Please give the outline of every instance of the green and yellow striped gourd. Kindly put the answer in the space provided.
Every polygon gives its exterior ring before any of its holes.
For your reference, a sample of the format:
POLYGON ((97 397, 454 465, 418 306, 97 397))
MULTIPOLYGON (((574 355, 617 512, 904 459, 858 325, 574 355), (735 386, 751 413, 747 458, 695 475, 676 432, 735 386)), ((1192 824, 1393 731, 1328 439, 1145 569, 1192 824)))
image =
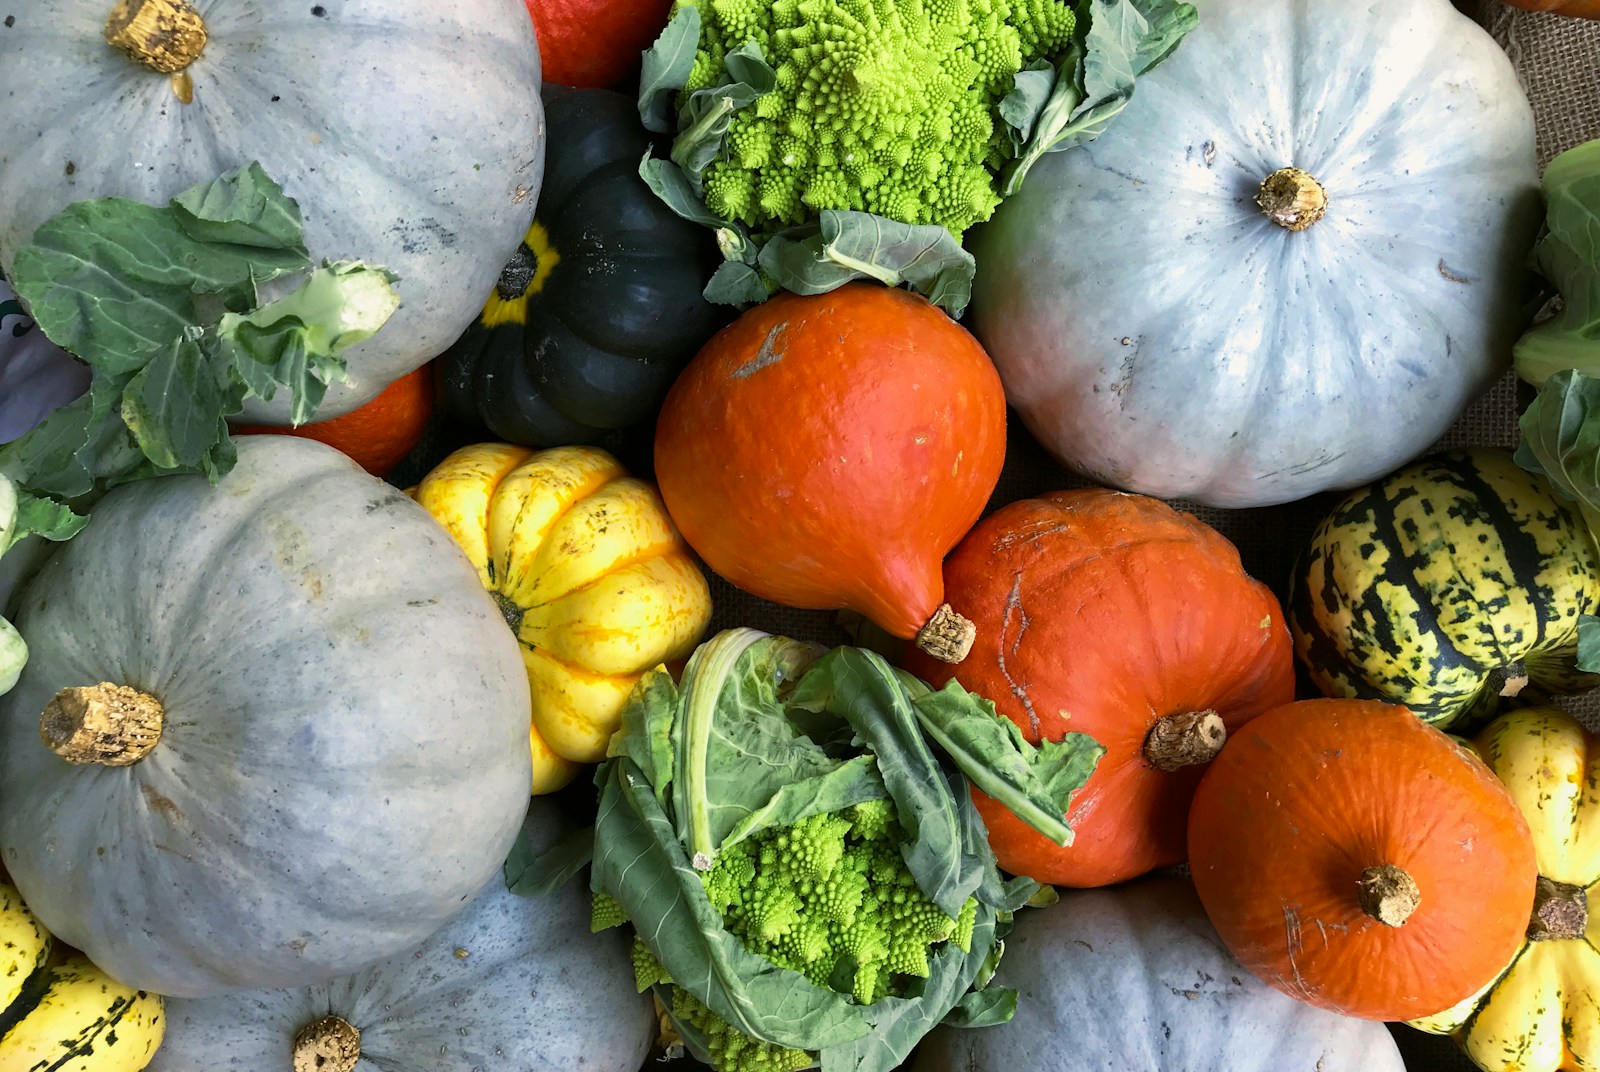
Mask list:
POLYGON ((1439 726, 1474 724, 1493 715, 1501 701, 1529 685, 1556 696, 1600 686, 1600 676, 1575 669, 1578 619, 1600 608, 1600 565, 1592 539, 1575 513, 1543 479, 1520 468, 1506 449, 1475 448, 1435 454, 1348 495, 1317 529, 1295 572, 1289 618, 1298 656, 1316 686, 1330 696, 1381 699, 1405 705, 1424 720, 1439 726))

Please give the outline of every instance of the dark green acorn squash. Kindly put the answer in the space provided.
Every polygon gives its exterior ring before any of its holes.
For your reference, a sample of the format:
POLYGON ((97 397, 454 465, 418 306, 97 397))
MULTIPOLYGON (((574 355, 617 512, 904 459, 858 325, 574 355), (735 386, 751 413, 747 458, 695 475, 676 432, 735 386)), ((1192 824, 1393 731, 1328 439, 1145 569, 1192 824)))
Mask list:
POLYGON ((1314 684, 1328 696, 1378 699, 1404 705, 1424 721, 1461 730, 1483 721, 1526 686, 1548 695, 1568 695, 1600 686, 1600 676, 1576 669, 1578 619, 1600 611, 1600 562, 1583 523, 1545 480, 1520 468, 1506 449, 1476 448, 1435 454, 1348 495, 1319 526, 1296 571, 1288 610, 1296 651, 1314 684))
POLYGON ((645 185, 637 170, 651 143, 631 98, 610 90, 543 86, 547 130, 545 177, 534 222, 477 320, 438 362, 441 405, 446 416, 484 426, 501 440, 538 447, 598 442, 610 431, 650 421, 680 369, 727 318, 727 312, 707 302, 701 293, 720 259, 709 231, 676 215, 645 185))

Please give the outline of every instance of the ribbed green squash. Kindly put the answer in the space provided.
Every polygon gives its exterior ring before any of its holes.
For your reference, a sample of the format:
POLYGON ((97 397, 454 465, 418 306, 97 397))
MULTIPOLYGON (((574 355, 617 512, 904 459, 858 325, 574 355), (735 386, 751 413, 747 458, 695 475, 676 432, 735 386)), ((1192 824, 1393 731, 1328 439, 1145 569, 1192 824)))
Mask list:
POLYGON ((1600 686, 1600 676, 1575 669, 1578 618, 1600 608, 1600 576, 1594 544, 1574 512, 1544 480, 1518 467, 1508 450, 1477 448, 1436 454, 1348 495, 1319 526, 1295 573, 1289 620, 1297 653, 1315 684, 1327 695, 1379 699, 1403 704, 1424 720, 1441 726, 1479 722, 1493 714, 1502 696, 1513 696, 1529 684, 1556 696, 1600 686))

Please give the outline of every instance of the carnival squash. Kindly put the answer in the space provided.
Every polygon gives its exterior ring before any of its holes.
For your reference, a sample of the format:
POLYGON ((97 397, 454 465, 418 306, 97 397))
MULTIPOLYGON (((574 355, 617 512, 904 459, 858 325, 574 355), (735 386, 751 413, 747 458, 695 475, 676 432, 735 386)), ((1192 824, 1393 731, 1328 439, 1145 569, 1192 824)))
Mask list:
POLYGON ((1318 527, 1295 572, 1289 615, 1297 653, 1315 684, 1327 695, 1373 698, 1403 704, 1421 718, 1441 726, 1478 724, 1492 716, 1503 697, 1515 696, 1529 683, 1551 694, 1573 694, 1600 685, 1600 676, 1576 669, 1578 618, 1600 610, 1600 562, 1581 518, 1544 480, 1518 467, 1509 451, 1491 447, 1434 454, 1346 497, 1318 527))
POLYGON ((737 586, 764 599, 799 608, 854 609, 893 635, 939 650, 948 661, 959 661, 971 641, 970 624, 956 620, 942 602, 941 560, 978 518, 999 477, 1005 450, 1005 403, 999 379, 980 345, 942 311, 916 295, 872 283, 854 283, 816 297, 780 294, 746 312, 703 347, 672 387, 658 420, 655 444, 656 473, 668 510, 690 544, 710 568, 737 586))
MULTIPOLYGON (((330 386, 317 419, 333 418, 375 397, 388 383, 438 355, 470 324, 529 221, 540 189, 543 154, 540 70, 532 26, 521 0, 476 0, 396 5, 388 0, 347 0, 324 4, 245 0, 223 4, 168 0, 33 0, 11 7, 0 31, 0 99, 7 101, 7 120, 0 128, 0 272, 9 274, 16 253, 41 223, 72 202, 118 195, 157 205, 196 184, 256 160, 299 203, 312 259, 361 260, 396 272, 403 304, 383 332, 346 352, 351 381, 330 386)), ((289 424, 289 391, 270 401, 246 400, 244 422, 289 424)))
POLYGON ((708 584, 650 484, 629 476, 612 456, 594 447, 568 447, 536 452, 506 443, 468 445, 445 458, 423 480, 413 494, 463 548, 519 645, 531 692, 531 736, 536 794, 558 788, 576 773, 577 765, 602 760, 634 682, 659 664, 688 657, 711 618, 708 584))
POLYGON ((1493 721, 1472 745, 1506 786, 1531 828, 1539 872, 1533 910, 1524 941, 1505 970, 1488 988, 1450 1010, 1412 1023, 1423 1030, 1453 1034, 1474 1062, 1488 1072, 1552 1072, 1590 1068, 1600 1062, 1600 953, 1594 945, 1600 934, 1591 911, 1600 908, 1595 892, 1600 881, 1600 739, 1560 708, 1546 707, 1512 711, 1493 721))
POLYGON ((622 94, 599 89, 576 90, 547 84, 543 93, 549 132, 546 171, 535 219, 495 285, 479 318, 438 362, 443 412, 486 428, 495 438, 544 448, 597 441, 606 431, 650 421, 681 368, 727 318, 700 294, 720 258, 709 231, 674 214, 639 176, 639 161, 650 149, 650 135, 640 126, 636 103, 622 94))
POLYGON ((1292 1000, 1253 977, 1222 945, 1188 883, 1172 878, 1152 878, 1113 889, 1068 892, 1057 905, 1019 913, 992 985, 1014 987, 1019 995, 1016 1015, 1009 1024, 973 1029, 939 1028, 924 1042, 910 1072, 1104 1072, 1108 1069, 1196 1072, 1403 1072, 1405 1066, 1393 1039, 1383 1026, 1343 1017, 1292 1000))
POLYGON ((977 266, 970 321, 1001 372, 1010 401, 1042 444, 1070 467, 1114 487, 1228 507, 1271 505, 1372 480, 1423 452, 1505 368, 1524 319, 1526 259, 1540 221, 1532 114, 1510 60, 1491 37, 1445 0, 1205 0, 1198 26, 1170 58, 1146 75, 1114 126, 1090 144, 1045 157, 973 240, 977 266))
MULTIPOLYGON (((487 1072, 496 1068, 524 1072, 637 1072, 643 1063, 657 1027, 650 999, 637 992, 621 932, 590 933, 589 895, 580 882, 537 897, 518 896, 496 879, 440 931, 413 948, 359 972, 316 987, 168 1001, 167 1039, 151 1066, 152 1072, 194 1072, 211 1067, 265 1072, 347 1072, 370 1069, 398 1072, 487 1072)), ((529 846, 545 850, 569 824, 550 802, 534 801, 528 820, 539 836, 529 846)))
POLYGON ((1522 941, 1533 904, 1537 869, 1530 829, 1504 786, 1474 754, 1398 705, 1366 700, 1321 699, 1288 704, 1259 716, 1236 733, 1205 773, 1192 801, 1188 829, 1189 863, 1196 889, 1218 934, 1244 966, 1275 987, 1303 1001, 1362 1019, 1399 1020, 1431 1015, 1477 992, 1503 968, 1522 941))
POLYGON ((1294 667, 1288 632, 1271 590, 1246 575, 1234 546, 1207 525, 1152 498, 1098 489, 1054 493, 1005 506, 975 527, 945 562, 945 594, 955 611, 974 622, 978 636, 969 657, 953 668, 916 653, 906 667, 937 686, 954 677, 969 691, 990 698, 1030 741, 1057 740, 1070 731, 1084 732, 1106 748, 1089 782, 1073 798, 1067 818, 1076 835, 1068 847, 1053 843, 977 790, 973 791, 1001 867, 1047 883, 1082 887, 1116 883, 1184 859, 1188 802, 1203 770, 1229 734, 1259 713, 1294 699, 1294 667))
POLYGON ((498 871, 528 805, 527 688, 514 642, 466 559, 424 510, 329 447, 290 436, 242 437, 236 467, 214 487, 198 474, 121 485, 97 502, 90 527, 55 553, 21 591, 16 624, 33 651, 15 690, 0 699, 0 858, 43 925, 125 985, 178 997, 325 981, 410 947, 434 931, 498 871))

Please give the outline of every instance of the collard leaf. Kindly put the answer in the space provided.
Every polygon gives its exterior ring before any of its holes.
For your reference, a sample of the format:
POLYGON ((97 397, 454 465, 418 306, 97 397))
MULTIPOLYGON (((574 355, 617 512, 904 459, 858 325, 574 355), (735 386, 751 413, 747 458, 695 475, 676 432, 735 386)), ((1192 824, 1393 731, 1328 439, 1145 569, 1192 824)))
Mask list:
POLYGON ((1057 74, 1055 66, 1046 60, 1035 60, 1015 75, 1013 89, 999 102, 998 111, 1011 139, 1014 154, 1020 154, 1029 142, 1036 122, 1055 88, 1057 74))
POLYGON ((591 864, 594 848, 594 827, 570 831, 543 851, 535 849, 532 824, 525 824, 503 865, 503 875, 508 891, 521 896, 542 896, 551 893, 565 885, 591 864))
POLYGON ((745 950, 707 899, 701 876, 691 865, 674 828, 639 769, 627 759, 607 760, 600 775, 601 796, 596 824, 591 886, 614 897, 669 975, 739 1031, 786 1046, 811 1050, 851 1042, 871 1030, 861 1006, 745 950))
POLYGON ((967 992, 941 1023, 956 1028, 988 1027, 1008 1023, 1014 1018, 1018 1002, 1017 990, 1005 987, 991 987, 967 992))
POLYGON ((709 228, 719 229, 730 225, 709 210, 680 167, 671 161, 657 158, 647 154, 641 162, 639 174, 649 188, 671 209, 682 218, 709 228))
POLYGON ((303 240, 303 223, 298 206, 254 161, 235 174, 192 187, 171 201, 175 221, 195 241, 208 244, 241 246, 266 251, 272 261, 283 253, 302 266, 311 261, 303 240))
POLYGON ((27 662, 28 648, 22 637, 10 622, 0 617, 0 697, 13 688, 27 662))
POLYGON ((1591 530, 1600 534, 1600 377, 1592 377, 1571 368, 1550 375, 1520 418, 1522 437, 1515 458, 1523 467, 1546 477, 1563 496, 1576 500, 1591 530))
POLYGON ((674 777, 674 756, 673 730, 682 699, 676 684, 665 668, 660 667, 645 674, 634 687, 624 708, 619 729, 608 744, 607 758, 623 757, 630 760, 642 771, 656 793, 659 802, 665 805, 674 777))
POLYGON ((1541 181, 1546 204, 1546 228, 1535 249, 1535 265, 1563 296, 1560 310, 1525 333, 1514 346, 1515 368, 1521 378, 1538 386, 1565 369, 1574 369, 1587 375, 1600 376, 1600 264, 1600 141, 1587 142, 1560 154, 1547 166, 1541 181))
POLYGON ((190 469, 198 466, 214 443, 228 436, 223 414, 237 409, 237 399, 226 398, 229 382, 218 377, 196 339, 186 335, 174 340, 168 350, 156 356, 129 380, 122 397, 121 418, 148 459, 159 468, 190 469))
POLYGON ((1600 618, 1593 615, 1580 615, 1577 624, 1577 655, 1575 663, 1578 670, 1589 673, 1600 673, 1600 618))
POLYGON ((1058 63, 1051 91, 1042 99, 1036 79, 1016 88, 1003 102, 1002 115, 1017 149, 1015 158, 1004 171, 1001 184, 1002 197, 1018 191, 1030 168, 1045 154, 1087 143, 1100 135, 1131 99, 1137 79, 1167 58, 1199 21, 1194 5, 1178 0, 1089 0, 1087 30, 1058 63))
POLYGON ((809 816, 837 811, 870 800, 885 798, 889 794, 878 774, 875 756, 861 755, 835 765, 820 774, 802 780, 781 785, 765 804, 749 813, 731 830, 718 847, 719 852, 766 829, 790 827, 809 816))
POLYGON ((678 116, 678 132, 673 142, 670 154, 672 161, 679 166, 697 195, 702 189, 704 171, 722 152, 727 131, 735 113, 773 90, 776 85, 776 72, 765 60, 757 43, 752 40, 729 52, 725 58, 725 80, 719 85, 694 91, 681 101, 678 116))
POLYGON ((721 844, 754 813, 763 810, 785 786, 825 776, 841 764, 812 741, 798 733, 785 716, 780 697, 818 654, 816 647, 748 629, 724 631, 698 648, 684 670, 679 717, 675 725, 675 775, 671 801, 679 835, 699 870, 709 869, 721 844))
POLYGON ((1025 741, 1015 723, 997 714, 991 702, 968 692, 953 680, 941 690, 914 700, 914 709, 923 729, 977 787, 998 801, 1040 833, 1060 845, 1071 845, 1072 832, 1064 817, 1070 797, 1085 784, 1105 749, 1084 734, 1068 734, 1061 742, 1046 742, 1038 748, 1025 741))
POLYGON ((711 303, 743 307, 760 303, 770 296, 767 286, 756 268, 738 261, 724 261, 715 271, 703 291, 703 296, 711 303))
POLYGON ((856 279, 871 278, 890 286, 905 285, 959 317, 970 299, 975 260, 944 227, 936 225, 909 225, 864 212, 824 210, 815 225, 792 229, 773 237, 760 249, 760 267, 784 288, 798 294, 823 294, 856 279))
MULTIPOLYGON (((290 295, 257 308, 257 283, 309 270, 297 205, 255 164, 191 188, 161 208, 120 198, 74 203, 46 222, 16 255, 13 284, 47 338, 81 359, 91 370, 90 390, 17 440, 0 447, 0 468, 37 499, 72 503, 98 489, 169 472, 199 472, 214 481, 230 468, 235 457, 224 419, 241 410, 244 397, 290 387, 296 420, 307 420, 329 382, 344 374, 338 353, 376 331, 399 304, 391 275, 381 269, 345 263, 316 267, 290 295)), ((40 523, 65 534, 67 520, 40 523)))
POLYGON ((701 29, 701 16, 698 7, 691 4, 679 8, 650 48, 642 54, 638 109, 643 124, 649 131, 664 134, 673 132, 673 101, 687 83, 698 48, 701 29))

